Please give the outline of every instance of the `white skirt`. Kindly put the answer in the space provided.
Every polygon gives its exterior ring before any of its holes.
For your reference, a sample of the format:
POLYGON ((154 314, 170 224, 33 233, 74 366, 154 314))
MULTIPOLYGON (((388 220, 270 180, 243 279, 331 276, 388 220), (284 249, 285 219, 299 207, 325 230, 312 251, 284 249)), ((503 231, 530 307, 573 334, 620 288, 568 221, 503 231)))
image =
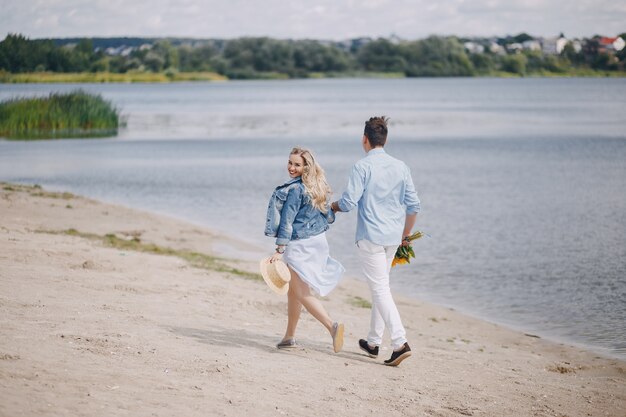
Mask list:
POLYGON ((321 296, 326 296, 334 289, 343 276, 345 269, 339 262, 329 256, 329 248, 325 233, 320 234, 306 239, 294 240, 290 241, 283 256, 283 260, 289 267, 295 271, 302 280, 312 289, 321 296))

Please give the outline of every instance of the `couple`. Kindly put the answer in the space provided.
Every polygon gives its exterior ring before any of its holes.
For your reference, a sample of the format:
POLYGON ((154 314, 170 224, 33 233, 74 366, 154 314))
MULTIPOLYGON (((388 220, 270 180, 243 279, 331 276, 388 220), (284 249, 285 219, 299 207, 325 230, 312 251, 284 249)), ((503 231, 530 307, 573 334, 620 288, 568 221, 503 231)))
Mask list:
POLYGON ((371 292, 372 302, 370 330, 367 339, 359 339, 359 347, 373 358, 377 358, 385 327, 389 328, 393 350, 390 359, 384 361, 386 365, 397 366, 412 353, 406 339, 406 333, 390 291, 389 276, 392 261, 399 244, 407 245, 405 238, 411 234, 420 205, 408 167, 402 162, 388 155, 383 149, 387 138, 387 117, 371 117, 365 124, 362 146, 367 155, 353 166, 346 190, 338 201, 329 204, 331 192, 323 171, 309 150, 294 147, 289 157, 288 166, 290 181, 276 188, 269 204, 265 235, 276 237, 276 252, 265 261, 277 267, 282 257, 290 272, 288 291, 288 322, 284 338, 276 347, 281 348, 296 347, 295 332, 302 306, 327 328, 333 340, 334 351, 339 352, 343 345, 344 325, 332 320, 318 299, 311 294, 311 289, 324 297, 333 290, 345 272, 343 266, 330 256, 325 232, 334 220, 336 212, 347 212, 358 206, 356 242, 363 272, 371 292))

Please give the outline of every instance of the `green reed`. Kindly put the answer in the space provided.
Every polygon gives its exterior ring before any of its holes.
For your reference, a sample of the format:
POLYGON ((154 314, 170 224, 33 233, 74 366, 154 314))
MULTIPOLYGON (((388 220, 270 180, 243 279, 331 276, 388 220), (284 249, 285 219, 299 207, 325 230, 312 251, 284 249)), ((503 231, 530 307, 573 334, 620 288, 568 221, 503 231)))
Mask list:
POLYGON ((65 94, 55 93, 51 94, 47 97, 27 98, 15 98, 0 102, 0 136, 12 139, 36 139, 78 137, 92 137, 115 136, 120 123, 120 118, 118 112, 111 103, 105 100, 99 95, 95 95, 80 90, 65 94))

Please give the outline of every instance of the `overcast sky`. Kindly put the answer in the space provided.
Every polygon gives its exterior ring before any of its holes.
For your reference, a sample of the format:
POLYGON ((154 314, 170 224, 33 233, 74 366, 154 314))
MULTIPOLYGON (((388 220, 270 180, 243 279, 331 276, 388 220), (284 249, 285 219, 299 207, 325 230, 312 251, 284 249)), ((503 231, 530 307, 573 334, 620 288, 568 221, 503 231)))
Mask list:
POLYGON ((222 38, 234 38, 244 36, 267 36, 277 38, 345 39, 359 37, 387 37, 393 34, 406 39, 417 39, 432 35, 485 36, 515 34, 526 32, 535 36, 554 36, 562 32, 569 37, 587 37, 596 34, 611 36, 626 32, 626 0, 359 0, 229 0, 0 0, 0 35, 3 39, 7 33, 20 33, 32 39, 50 37, 111 37, 116 36, 222 38))

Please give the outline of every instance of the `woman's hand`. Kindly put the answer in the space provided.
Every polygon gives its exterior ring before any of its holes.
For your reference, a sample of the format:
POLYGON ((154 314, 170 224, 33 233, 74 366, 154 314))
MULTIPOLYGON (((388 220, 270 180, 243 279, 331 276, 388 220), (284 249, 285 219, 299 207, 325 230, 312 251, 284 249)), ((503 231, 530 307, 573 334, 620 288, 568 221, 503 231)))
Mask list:
POLYGON ((281 260, 283 255, 279 253, 275 253, 270 257, 269 262, 270 263, 272 263, 277 260, 281 260))

